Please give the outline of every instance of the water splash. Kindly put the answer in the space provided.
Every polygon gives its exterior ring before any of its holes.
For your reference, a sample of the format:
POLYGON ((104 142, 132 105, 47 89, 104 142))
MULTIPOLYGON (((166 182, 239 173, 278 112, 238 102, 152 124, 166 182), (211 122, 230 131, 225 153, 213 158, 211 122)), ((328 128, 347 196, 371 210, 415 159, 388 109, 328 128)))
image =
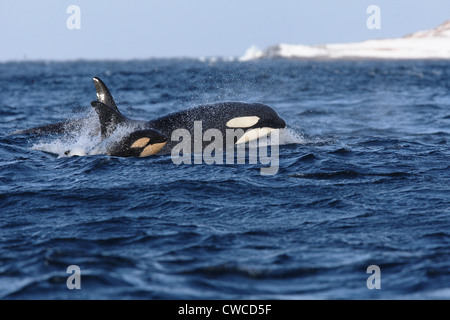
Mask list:
MULTIPOLYGON (((31 149, 45 152, 56 155, 59 158, 79 156, 89 156, 107 154, 111 146, 121 140, 127 135, 138 129, 135 125, 128 124, 117 127, 110 137, 102 139, 100 132, 100 127, 97 114, 92 110, 87 116, 83 118, 73 119, 73 123, 77 124, 74 129, 73 127, 64 134, 54 137, 46 137, 38 141, 32 145, 31 149)), ((295 127, 288 127, 279 131, 279 145, 300 144, 307 144, 313 142, 305 136, 299 128, 295 127)), ((270 139, 267 139, 262 145, 270 143, 270 139)))
POLYGON ((81 135, 70 137, 66 136, 61 138, 57 138, 53 140, 49 141, 42 141, 38 142, 32 146, 32 150, 36 150, 45 152, 53 154, 58 156, 58 158, 77 156, 86 156, 90 155, 103 154, 100 150, 102 148, 98 148, 101 143, 100 135, 96 136, 91 136, 87 134, 79 134, 81 135))
POLYGON ((109 138, 103 140, 100 133, 100 128, 97 115, 91 113, 85 118, 83 118, 79 125, 75 130, 67 132, 62 136, 55 137, 53 138, 47 137, 35 143, 31 148, 35 150, 41 151, 56 155, 60 158, 78 156, 89 156, 107 154, 109 147, 126 136, 126 135, 137 129, 132 126, 119 126, 109 138))
POLYGON ((280 140, 279 144, 281 145, 296 144, 306 144, 310 142, 308 138, 297 128, 288 127, 280 130, 280 140))

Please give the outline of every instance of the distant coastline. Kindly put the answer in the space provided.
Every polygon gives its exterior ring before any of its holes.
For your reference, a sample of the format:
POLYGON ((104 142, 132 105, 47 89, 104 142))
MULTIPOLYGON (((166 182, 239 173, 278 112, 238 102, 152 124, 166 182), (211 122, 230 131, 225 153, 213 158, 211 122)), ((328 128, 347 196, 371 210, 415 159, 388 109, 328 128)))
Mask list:
POLYGON ((304 45, 280 44, 261 50, 253 46, 238 60, 243 61, 248 61, 260 59, 282 58, 301 59, 390 59, 450 59, 450 20, 433 29, 424 31, 419 31, 400 38, 370 40, 354 43, 330 44, 311 46, 304 45))

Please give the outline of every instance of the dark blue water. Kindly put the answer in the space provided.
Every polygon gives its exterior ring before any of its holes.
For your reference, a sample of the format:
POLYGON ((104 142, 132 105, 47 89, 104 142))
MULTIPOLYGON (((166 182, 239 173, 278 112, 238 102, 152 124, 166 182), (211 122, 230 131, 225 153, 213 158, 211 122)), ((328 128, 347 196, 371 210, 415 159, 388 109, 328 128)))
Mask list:
POLYGON ((450 62, 316 62, 312 61, 208 62, 185 60, 152 60, 128 62, 16 63, 0 64, 0 299, 317 299, 389 299, 393 298, 424 299, 450 298, 450 62), (174 165, 169 155, 140 159, 102 156, 57 157, 63 141, 40 141, 22 136, 8 136, 13 131, 84 115, 90 112, 89 102, 96 99, 92 76, 99 76, 107 83, 123 113, 131 118, 147 120, 196 105, 221 101, 261 102, 271 106, 289 123, 297 142, 280 146, 280 169, 276 176, 261 176, 260 165, 174 165), (81 269, 81 290, 68 291, 66 268, 77 264, 81 269), (381 290, 369 290, 366 285, 370 264, 381 268, 381 290))

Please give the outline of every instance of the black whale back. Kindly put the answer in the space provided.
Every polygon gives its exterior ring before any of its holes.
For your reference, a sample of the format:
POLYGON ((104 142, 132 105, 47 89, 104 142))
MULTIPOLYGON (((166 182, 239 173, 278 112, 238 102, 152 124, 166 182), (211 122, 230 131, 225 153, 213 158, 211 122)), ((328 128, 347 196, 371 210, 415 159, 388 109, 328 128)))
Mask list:
POLYGON ((205 105, 189 109, 176 112, 156 119, 148 122, 148 127, 158 130, 170 138, 173 131, 177 129, 187 129, 192 135, 194 132, 194 122, 201 121, 203 132, 209 129, 217 129, 224 133, 227 128, 226 123, 234 118, 247 117, 251 117, 258 116, 260 119, 256 127, 261 127, 284 128, 286 124, 273 109, 265 105, 257 103, 252 104, 240 102, 225 102, 209 105, 205 105))

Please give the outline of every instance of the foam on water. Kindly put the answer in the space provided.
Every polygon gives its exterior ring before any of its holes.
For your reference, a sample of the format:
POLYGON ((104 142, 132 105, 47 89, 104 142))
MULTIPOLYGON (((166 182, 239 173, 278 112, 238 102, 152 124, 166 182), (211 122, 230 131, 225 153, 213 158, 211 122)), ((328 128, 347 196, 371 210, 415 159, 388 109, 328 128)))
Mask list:
MULTIPOLYGON (((40 140, 32 145, 31 149, 50 153, 56 155, 60 158, 78 156, 89 156, 107 154, 108 148, 118 141, 122 140, 125 136, 136 130, 136 126, 128 125, 120 126, 106 139, 102 140, 97 116, 94 112, 90 112, 87 117, 82 119, 76 129, 72 131, 68 131, 65 135, 56 137, 52 139, 48 137, 40 140)), ((298 144, 304 144, 311 143, 299 129, 289 127, 284 129, 279 129, 279 145, 298 144)), ((262 146, 272 143, 269 139, 262 139, 259 145, 262 146)))
POLYGON ((77 156, 82 156, 95 155, 102 154, 100 146, 101 142, 100 135, 95 136, 91 136, 84 133, 78 134, 80 135, 70 137, 68 136, 56 138, 54 140, 46 141, 42 140, 36 143, 31 147, 33 150, 37 150, 53 154, 58 156, 58 158, 77 156))
POLYGON ((80 122, 80 125, 74 131, 68 132, 64 135, 53 138, 44 138, 32 145, 31 149, 42 151, 56 155, 60 158, 78 156, 89 156, 106 154, 110 146, 119 141, 136 129, 132 126, 119 126, 110 137, 102 140, 97 115, 90 114, 80 122))
POLYGON ((305 144, 309 143, 309 141, 300 130, 293 128, 288 127, 280 130, 280 138, 279 143, 280 145, 297 144, 305 144))

